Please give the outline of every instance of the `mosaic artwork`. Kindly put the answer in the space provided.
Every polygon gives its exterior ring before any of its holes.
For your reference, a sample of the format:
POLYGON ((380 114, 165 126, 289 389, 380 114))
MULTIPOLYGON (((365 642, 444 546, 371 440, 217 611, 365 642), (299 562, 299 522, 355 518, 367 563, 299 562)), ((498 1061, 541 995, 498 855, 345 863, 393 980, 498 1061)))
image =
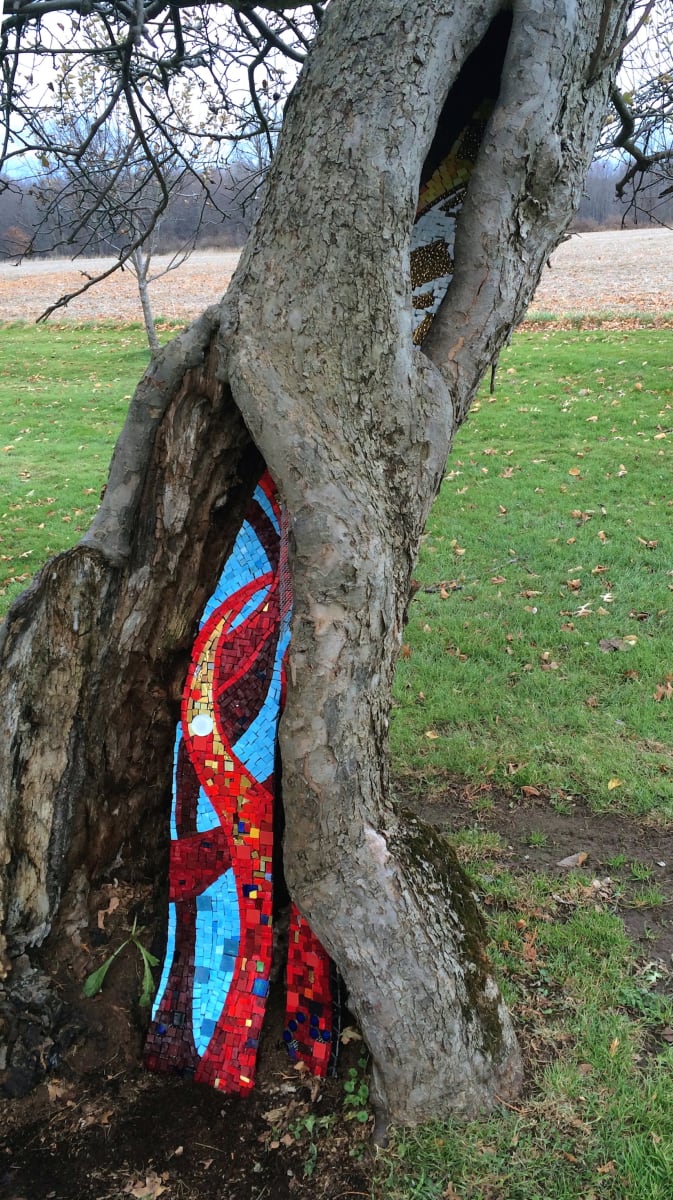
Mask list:
POLYGON ((488 99, 477 106, 470 121, 436 166, 431 156, 427 162, 422 176, 415 222, 411 240, 411 273, 414 343, 420 346, 427 335, 433 319, 446 295, 454 272, 454 250, 456 223, 492 104, 488 99))
MULTIPOLYGON (((286 520, 268 471, 260 480, 231 553, 202 618, 183 694, 181 720, 175 740, 167 951, 145 1051, 146 1065, 152 1070, 175 1071, 229 1092, 244 1092, 252 1087, 272 964, 274 784, 277 728, 283 701, 291 605, 286 520)), ((468 125, 455 140, 445 131, 445 144, 433 145, 422 179, 410 253, 415 344, 421 344, 451 283, 456 222, 487 115, 489 106, 477 107, 468 125)), ((295 906, 291 907, 286 981, 287 1005, 283 1038, 291 1060, 304 1062, 315 1075, 324 1075, 335 1065, 340 1033, 339 979, 333 963, 295 906)))
MULTIPOLYGON (((277 726, 284 693, 284 661, 289 639, 290 597, 285 520, 268 472, 258 486, 230 556, 203 615, 183 694, 181 720, 175 743, 169 894, 168 945, 145 1052, 146 1065, 152 1070, 173 1070, 226 1091, 245 1091, 253 1085, 258 1045, 269 988, 273 941, 273 803, 277 726)), ((303 1060, 316 1075, 326 1074, 336 1047, 332 962, 294 905, 290 915, 285 1042, 292 1060, 303 1060)))

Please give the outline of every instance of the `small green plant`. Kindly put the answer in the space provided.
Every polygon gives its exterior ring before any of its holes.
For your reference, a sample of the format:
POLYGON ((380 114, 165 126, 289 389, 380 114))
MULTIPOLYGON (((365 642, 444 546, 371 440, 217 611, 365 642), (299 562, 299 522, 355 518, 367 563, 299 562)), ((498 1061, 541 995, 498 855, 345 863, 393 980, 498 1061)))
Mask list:
POLYGON ((547 846, 548 842, 548 838, 547 834, 539 830, 532 830, 528 837, 528 843, 530 847, 539 848, 543 848, 547 846))
POLYGON ((630 863, 630 870, 631 878, 636 881, 643 882, 650 880, 652 876, 652 872, 650 868, 636 860, 630 863))
POLYGON ((655 885, 640 889, 633 894, 632 901, 634 907, 641 908, 654 908, 659 907, 666 902, 666 898, 660 888, 655 885))
POLYGON ((138 927, 135 917, 129 937, 106 959, 102 965, 88 975, 84 982, 82 991, 84 996, 91 998, 101 991, 105 978, 112 964, 127 945, 135 946, 141 957, 143 965, 143 975, 141 992, 139 1003, 140 1007, 148 1007, 151 1003, 155 990, 155 986, 151 971, 151 967, 158 965, 158 960, 142 943, 139 936, 142 931, 142 927, 138 927))
POLYGON ((368 1120, 370 1115, 369 1104, 369 1085, 364 1075, 368 1062, 367 1054, 362 1054, 359 1059, 357 1067, 349 1068, 348 1075, 343 1085, 344 1089, 344 1104, 345 1116, 347 1120, 355 1120, 364 1125, 368 1120))
POLYGON ((334 1124, 335 1118, 334 1114, 328 1114, 320 1117, 313 1113, 309 1113, 293 1123, 290 1127, 289 1132, 296 1142, 301 1142, 304 1134, 308 1135, 309 1141, 303 1167, 304 1178, 310 1178, 316 1170, 318 1151, 317 1136, 321 1133, 328 1133, 334 1124))
POLYGON ((625 866, 627 862, 627 856, 621 852, 606 859, 606 864, 611 870, 619 869, 625 866))

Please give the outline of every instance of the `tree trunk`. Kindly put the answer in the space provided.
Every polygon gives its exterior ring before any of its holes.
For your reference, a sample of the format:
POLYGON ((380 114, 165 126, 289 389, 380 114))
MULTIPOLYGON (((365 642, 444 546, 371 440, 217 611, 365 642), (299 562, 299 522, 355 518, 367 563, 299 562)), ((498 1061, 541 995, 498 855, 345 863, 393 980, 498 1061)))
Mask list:
POLYGON ((0 661, 4 684, 0 785, 8 807, 0 827, 8 868, 4 896, 9 958, 44 939, 77 867, 91 876, 118 855, 138 855, 143 836, 167 810, 171 734, 193 630, 263 458, 288 505, 294 606, 286 707, 280 733, 286 818, 285 869, 291 894, 341 969, 372 1056, 377 1107, 384 1118, 407 1123, 456 1111, 472 1114, 515 1092, 521 1077, 515 1038, 484 952, 482 927, 469 886, 438 835, 392 804, 388 771, 387 727, 392 679, 419 539, 457 426, 464 418, 479 380, 525 309, 544 263, 574 212, 604 109, 612 64, 601 57, 620 35, 621 4, 596 0, 466 0, 455 13, 440 0, 333 0, 293 98, 258 220, 227 297, 157 361, 136 393, 100 513, 80 547, 50 564, 8 615, 0 661), (496 17, 504 61, 497 100, 482 139, 457 227, 454 276, 421 352, 412 345, 409 242, 423 164, 440 123, 468 124, 463 73, 496 17))
POLYGON ((132 263, 134 272, 136 276, 144 323, 148 342, 152 356, 156 357, 161 349, 156 330, 148 284, 148 274, 151 256, 151 252, 144 251, 142 247, 137 247, 132 256, 132 263))

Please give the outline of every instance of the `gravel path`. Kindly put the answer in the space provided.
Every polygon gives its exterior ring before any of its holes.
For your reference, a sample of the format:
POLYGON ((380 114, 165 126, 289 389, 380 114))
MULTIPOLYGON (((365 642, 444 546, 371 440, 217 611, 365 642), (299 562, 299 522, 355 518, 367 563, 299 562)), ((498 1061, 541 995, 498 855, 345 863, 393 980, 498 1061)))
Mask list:
MULTIPOLYGON (((576 235, 559 247, 545 271, 530 312, 561 314, 610 310, 624 316, 635 311, 654 313, 673 312, 673 229, 642 229, 576 235)), ((35 320, 51 302, 82 284, 83 272, 100 270, 101 260, 80 260, 76 265, 66 260, 26 261, 18 266, 0 262, 0 320, 35 320)), ((151 288, 155 314, 169 319, 194 317, 225 291, 238 260, 238 252, 196 252, 181 268, 157 280, 151 288)), ((57 319, 141 319, 134 276, 127 270, 100 284, 55 314, 57 319)), ((161 268, 162 260, 156 260, 156 269, 161 268)))

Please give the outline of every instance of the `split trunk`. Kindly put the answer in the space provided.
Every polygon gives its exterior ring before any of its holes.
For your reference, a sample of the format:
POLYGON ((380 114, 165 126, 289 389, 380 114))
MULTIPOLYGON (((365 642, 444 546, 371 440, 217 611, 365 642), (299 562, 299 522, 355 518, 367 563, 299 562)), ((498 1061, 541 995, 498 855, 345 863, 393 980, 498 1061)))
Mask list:
MULTIPOLYGON (((456 7, 441 0, 333 0, 291 102, 262 208, 229 293, 154 362, 135 394, 99 514, 80 546, 50 562, 9 614, 0 641, 0 854, 5 865, 0 897, 5 943, 4 1023, 10 1046, 7 1080, 25 1056, 27 952, 42 944, 89 882, 116 861, 165 870, 172 741, 193 632, 264 462, 288 505, 294 605, 286 706, 280 732, 286 822, 285 871, 291 894, 340 968, 373 1059, 376 1103, 383 1118, 407 1123, 456 1111, 472 1114, 515 1092, 521 1079, 516 1039, 484 952, 482 924, 469 886, 439 836, 392 804, 387 742, 391 686, 420 535, 441 479, 453 433, 468 411, 476 386, 525 310, 543 265, 574 211, 602 117, 626 6, 606 0, 468 0, 456 7), (423 166, 443 121, 466 126, 485 71, 478 52, 490 30, 499 47, 482 82, 498 97, 482 136, 458 224, 453 279, 421 351, 412 346, 409 244, 423 166)), ((46 987, 32 1006, 46 1028, 59 1017, 46 987)))

